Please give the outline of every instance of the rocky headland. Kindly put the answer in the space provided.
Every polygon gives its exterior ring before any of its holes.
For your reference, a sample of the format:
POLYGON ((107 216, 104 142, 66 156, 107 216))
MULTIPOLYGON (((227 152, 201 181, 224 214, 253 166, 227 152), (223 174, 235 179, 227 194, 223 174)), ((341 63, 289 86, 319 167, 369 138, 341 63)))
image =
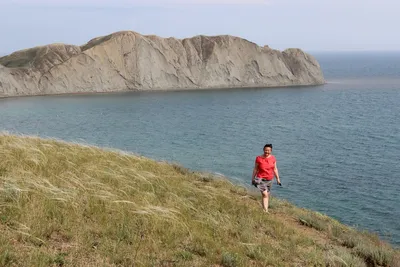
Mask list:
POLYGON ((274 50, 267 46, 262 47, 241 38, 227 35, 219 36, 197 36, 185 39, 166 38, 150 35, 146 36, 130 31, 123 31, 96 38, 81 46, 62 44, 53 44, 22 50, 0 58, 0 97, 73 93, 108 92, 135 90, 167 90, 245 87, 263 87, 316 85, 325 83, 321 69, 315 58, 299 49, 274 50))

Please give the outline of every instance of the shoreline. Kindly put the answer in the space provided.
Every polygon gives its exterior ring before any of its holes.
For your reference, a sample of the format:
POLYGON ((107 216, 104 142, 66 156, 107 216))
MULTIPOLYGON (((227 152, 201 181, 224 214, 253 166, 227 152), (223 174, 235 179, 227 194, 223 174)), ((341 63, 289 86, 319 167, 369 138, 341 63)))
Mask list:
POLYGON ((0 99, 18 98, 25 97, 50 96, 66 96, 89 95, 97 95, 121 93, 135 93, 142 92, 148 93, 171 92, 177 92, 212 91, 212 90, 219 91, 233 89, 264 89, 285 88, 308 87, 315 87, 324 85, 330 83, 326 81, 324 83, 318 84, 289 85, 280 85, 268 86, 264 85, 248 86, 225 86, 227 87, 220 86, 204 88, 195 87, 166 89, 159 89, 161 88, 153 89, 132 89, 122 90, 102 91, 80 92, 51 93, 47 94, 36 94, 18 95, 14 95, 8 96, 0 95, 0 99))

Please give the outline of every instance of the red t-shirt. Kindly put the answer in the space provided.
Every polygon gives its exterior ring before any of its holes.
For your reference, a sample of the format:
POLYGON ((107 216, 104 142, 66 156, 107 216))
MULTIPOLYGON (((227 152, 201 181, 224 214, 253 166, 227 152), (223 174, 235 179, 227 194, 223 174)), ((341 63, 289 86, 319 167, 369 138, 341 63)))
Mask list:
POLYGON ((258 156, 256 158, 255 163, 258 164, 258 171, 256 175, 256 177, 263 178, 268 180, 272 180, 274 177, 274 171, 276 160, 274 156, 272 155, 268 156, 270 157, 266 157, 258 156))

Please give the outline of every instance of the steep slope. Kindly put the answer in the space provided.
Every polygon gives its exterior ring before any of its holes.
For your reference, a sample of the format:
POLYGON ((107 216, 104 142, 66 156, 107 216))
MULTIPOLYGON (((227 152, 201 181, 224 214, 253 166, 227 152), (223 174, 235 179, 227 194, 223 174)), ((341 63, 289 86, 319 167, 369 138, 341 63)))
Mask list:
POLYGON ((319 64, 313 57, 298 49, 288 49, 282 52, 272 49, 267 46, 262 47, 241 38, 230 36, 199 36, 181 40, 173 38, 162 38, 155 36, 144 36, 135 32, 125 31, 94 39, 82 46, 55 44, 18 51, 0 58, 0 96, 30 95, 87 92, 102 92, 131 90, 220 88, 231 87, 263 87, 323 84, 324 80, 319 64))
POLYGON ((270 214, 261 212, 259 193, 255 194, 222 178, 203 173, 196 173, 181 167, 121 152, 115 152, 94 147, 29 137, 22 137, 0 134, 0 266, 7 266, 390 266, 395 267, 400 265, 400 252, 371 234, 359 232, 322 214, 298 208, 285 201, 271 198, 270 214))

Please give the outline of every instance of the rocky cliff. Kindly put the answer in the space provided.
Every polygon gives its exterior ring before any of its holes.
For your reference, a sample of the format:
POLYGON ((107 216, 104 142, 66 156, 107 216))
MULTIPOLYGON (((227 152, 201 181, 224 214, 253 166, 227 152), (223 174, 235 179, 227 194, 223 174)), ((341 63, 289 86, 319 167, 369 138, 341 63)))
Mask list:
POLYGON ((38 95, 49 94, 88 92, 102 92, 136 90, 153 90, 196 89, 234 87, 263 87, 305 85, 324 84, 323 74, 317 61, 311 56, 298 49, 288 49, 282 52, 272 49, 267 46, 261 47, 244 39, 231 36, 198 36, 186 39, 162 38, 155 36, 145 36, 129 30, 93 39, 83 46, 55 44, 18 51, 6 56, 0 57, 0 96, 38 95))

